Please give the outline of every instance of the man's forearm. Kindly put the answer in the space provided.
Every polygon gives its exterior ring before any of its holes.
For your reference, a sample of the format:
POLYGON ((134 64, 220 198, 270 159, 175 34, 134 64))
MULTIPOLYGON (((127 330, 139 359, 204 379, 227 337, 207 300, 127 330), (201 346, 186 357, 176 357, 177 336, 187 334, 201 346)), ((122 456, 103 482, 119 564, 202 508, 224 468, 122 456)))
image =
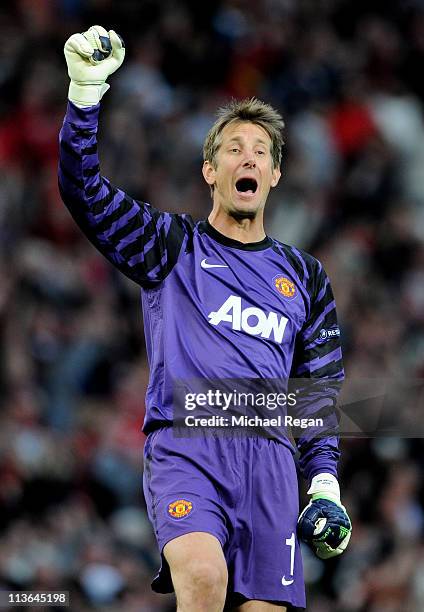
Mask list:
MULTIPOLYGON (((135 201, 101 175, 97 147, 97 128, 99 105, 89 108, 82 109, 69 102, 60 137, 59 187, 63 201, 84 233, 107 258, 124 273, 141 285, 149 272, 146 268, 143 256, 147 241, 157 232, 152 222, 152 210, 148 205, 135 201)), ((156 258, 151 259, 156 266, 161 256, 159 252, 156 258)))
POLYGON ((298 441, 298 447, 300 452, 299 461, 299 467, 304 478, 310 483, 314 476, 320 473, 330 473, 337 477, 337 469, 338 461, 340 457, 340 453, 337 436, 330 436, 319 438, 309 439, 303 438, 298 441))
POLYGON ((62 198, 80 228, 97 249, 114 265, 130 278, 144 287, 152 286, 164 279, 177 260, 180 252, 188 238, 192 222, 189 217, 160 212, 146 203, 135 200, 101 175, 97 147, 97 134, 99 105, 88 108, 80 108, 69 102, 60 137, 59 186, 62 198))
POLYGON ((68 102, 68 106, 61 131, 59 136, 60 150, 59 177, 59 185, 63 194, 65 194, 67 202, 71 202, 73 198, 86 200, 97 196, 96 189, 100 191, 102 187, 97 150, 97 133, 99 109, 99 105, 83 109, 77 107, 72 102, 68 102))

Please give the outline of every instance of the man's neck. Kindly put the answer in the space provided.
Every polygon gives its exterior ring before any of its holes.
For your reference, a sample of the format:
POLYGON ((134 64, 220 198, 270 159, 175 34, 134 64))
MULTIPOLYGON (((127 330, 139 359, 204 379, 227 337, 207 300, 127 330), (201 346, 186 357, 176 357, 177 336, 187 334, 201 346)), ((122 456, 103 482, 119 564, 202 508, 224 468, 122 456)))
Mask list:
POLYGON ((237 219, 229 215, 221 209, 212 210, 208 218, 209 223, 220 233, 227 237, 245 244, 248 243, 258 242, 262 240, 266 237, 263 224, 263 217, 260 213, 254 219, 246 218, 237 219))

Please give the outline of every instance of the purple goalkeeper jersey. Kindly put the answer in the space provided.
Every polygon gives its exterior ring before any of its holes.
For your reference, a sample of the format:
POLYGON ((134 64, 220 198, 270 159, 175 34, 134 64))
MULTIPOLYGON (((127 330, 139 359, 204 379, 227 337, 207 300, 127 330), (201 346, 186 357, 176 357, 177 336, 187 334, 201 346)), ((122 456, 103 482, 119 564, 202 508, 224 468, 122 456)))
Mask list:
MULTIPOLYGON (((133 199, 100 174, 97 147, 97 132, 99 105, 81 110, 70 102, 60 135, 59 187, 64 202, 82 230, 103 255, 126 275, 141 286, 145 337, 150 369, 150 379, 146 399, 145 432, 172 421, 174 380, 203 379, 259 379, 324 378, 336 381, 343 379, 342 358, 334 299, 329 281, 320 263, 310 255, 267 236, 260 242, 244 244, 222 235, 206 221, 195 223, 189 215, 162 212, 145 203, 133 199)), ((311 417, 325 413, 330 426, 327 436, 313 437, 306 434, 297 441, 300 469, 308 480, 321 471, 335 474, 339 455, 337 433, 336 392, 329 389, 311 400, 307 413, 311 417)), ((280 441, 292 448, 285 434, 280 441)))

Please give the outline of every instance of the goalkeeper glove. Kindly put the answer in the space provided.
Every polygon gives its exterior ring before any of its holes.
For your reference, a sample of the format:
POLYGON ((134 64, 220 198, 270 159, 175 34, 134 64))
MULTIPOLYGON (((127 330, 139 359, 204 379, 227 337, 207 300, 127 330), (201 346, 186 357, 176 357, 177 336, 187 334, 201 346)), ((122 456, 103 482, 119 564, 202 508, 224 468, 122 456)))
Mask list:
POLYGON ((308 491, 312 496, 311 502, 305 508, 298 518, 298 531, 300 539, 309 545, 318 557, 322 559, 327 559, 342 554, 348 545, 351 535, 352 526, 345 509, 340 500, 340 489, 336 478, 331 474, 324 473, 315 476, 308 491))
POLYGON ((110 86, 106 83, 106 79, 122 65, 125 55, 125 49, 122 39, 111 29, 108 33, 102 26, 92 26, 85 33, 72 35, 65 43, 64 52, 68 68, 68 74, 71 80, 68 97, 73 103, 80 107, 89 107, 97 104, 110 86))

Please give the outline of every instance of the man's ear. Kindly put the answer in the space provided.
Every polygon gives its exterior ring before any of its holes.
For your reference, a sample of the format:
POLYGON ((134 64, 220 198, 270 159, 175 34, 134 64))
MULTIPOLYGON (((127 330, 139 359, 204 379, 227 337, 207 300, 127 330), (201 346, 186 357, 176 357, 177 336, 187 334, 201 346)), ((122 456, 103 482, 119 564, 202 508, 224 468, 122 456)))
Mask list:
POLYGON ((205 180, 209 186, 213 186, 215 182, 216 178, 216 170, 211 162, 206 160, 203 164, 202 171, 205 180))
POLYGON ((271 187, 275 187, 278 183, 280 179, 281 175, 281 171, 279 166, 272 170, 272 176, 271 187))

